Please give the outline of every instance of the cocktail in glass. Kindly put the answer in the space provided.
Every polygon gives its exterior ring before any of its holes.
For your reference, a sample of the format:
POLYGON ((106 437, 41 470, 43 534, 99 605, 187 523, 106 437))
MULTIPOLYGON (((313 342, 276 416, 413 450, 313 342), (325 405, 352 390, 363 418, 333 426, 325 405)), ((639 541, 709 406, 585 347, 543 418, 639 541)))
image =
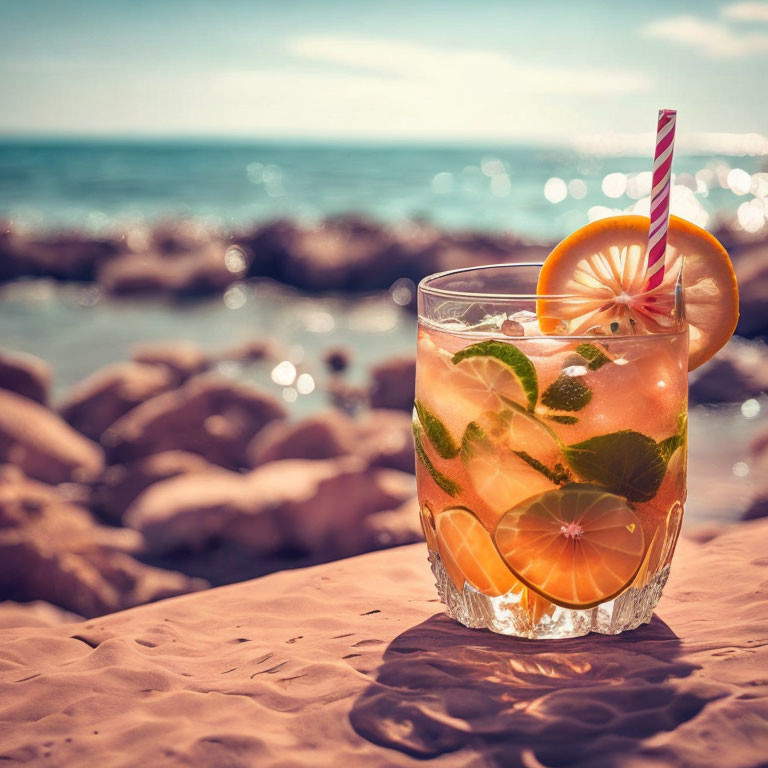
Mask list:
POLYGON ((529 638, 553 638, 583 635, 591 631, 615 634, 649 621, 665 583, 680 527, 686 494, 686 454, 688 334, 679 296, 658 307, 659 320, 652 334, 618 321, 569 336, 559 317, 573 315, 580 296, 537 296, 536 288, 540 265, 515 264, 457 270, 428 277, 419 285, 419 323, 414 434, 421 519, 439 594, 450 615, 466 625, 529 638))

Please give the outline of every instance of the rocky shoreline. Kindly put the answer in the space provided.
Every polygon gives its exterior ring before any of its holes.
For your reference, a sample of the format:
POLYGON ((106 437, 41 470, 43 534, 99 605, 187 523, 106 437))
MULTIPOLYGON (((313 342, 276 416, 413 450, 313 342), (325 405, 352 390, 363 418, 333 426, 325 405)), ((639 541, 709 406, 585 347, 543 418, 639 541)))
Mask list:
MULTIPOLYGON (((0 350, 0 600, 45 601, 82 616, 93 617, 165 597, 250 578, 276 570, 316 563, 420 540, 416 508, 410 423, 415 361, 411 356, 386 359, 370 368, 365 386, 351 386, 344 375, 350 356, 342 347, 325 349, 327 409, 300 420, 291 419, 286 405, 267 392, 219 373, 222 361, 275 366, 280 346, 269 338, 255 338, 237 348, 211 353, 188 341, 139 345, 129 359, 97 370, 51 404, 52 372, 44 361, 19 352, 0 350)), ((377 291, 440 269, 477 263, 541 259, 548 249, 501 236, 443 234, 424 225, 393 229, 348 216, 308 228, 282 221, 224 238, 180 222, 139 237, 135 232, 109 239, 70 234, 35 237, 6 228, 0 236, 0 279, 45 278, 96 283, 106 293, 177 298, 220 292, 242 280, 268 277, 310 292, 377 291)), ((691 403, 742 402, 768 392, 768 352, 762 340, 768 333, 768 240, 742 241, 735 232, 723 231, 742 282, 741 335, 691 378, 691 403)), ((768 515, 768 432, 762 432, 751 447, 756 496, 746 517, 768 515)))

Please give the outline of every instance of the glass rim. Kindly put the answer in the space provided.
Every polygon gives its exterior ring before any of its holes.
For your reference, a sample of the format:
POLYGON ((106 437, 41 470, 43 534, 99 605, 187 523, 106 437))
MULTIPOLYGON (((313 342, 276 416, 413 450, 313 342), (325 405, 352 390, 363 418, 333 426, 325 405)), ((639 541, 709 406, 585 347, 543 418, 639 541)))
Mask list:
POLYGON ((536 268, 540 270, 543 266, 543 262, 503 262, 456 268, 432 274, 424 277, 418 284, 417 289, 420 294, 427 294, 444 298, 466 299, 473 300, 479 299, 488 300, 553 300, 553 301, 585 298, 578 294, 556 294, 476 292, 463 290, 439 288, 430 286, 431 282, 447 277, 464 273, 479 272, 490 269, 521 268, 536 268))

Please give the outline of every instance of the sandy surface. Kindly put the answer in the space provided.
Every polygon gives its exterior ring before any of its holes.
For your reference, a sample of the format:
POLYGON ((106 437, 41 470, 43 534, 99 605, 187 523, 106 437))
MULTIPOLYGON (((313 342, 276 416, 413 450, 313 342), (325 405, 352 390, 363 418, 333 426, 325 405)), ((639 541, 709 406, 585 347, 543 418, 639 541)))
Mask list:
POLYGON ((3 765, 142 766, 402 766, 427 757, 442 765, 601 766, 765 766, 768 755, 768 520, 738 525, 705 544, 682 541, 666 593, 652 624, 620 637, 591 636, 567 641, 524 641, 465 629, 440 615, 422 545, 409 546, 156 603, 76 625, 0 630, 0 759, 3 765))

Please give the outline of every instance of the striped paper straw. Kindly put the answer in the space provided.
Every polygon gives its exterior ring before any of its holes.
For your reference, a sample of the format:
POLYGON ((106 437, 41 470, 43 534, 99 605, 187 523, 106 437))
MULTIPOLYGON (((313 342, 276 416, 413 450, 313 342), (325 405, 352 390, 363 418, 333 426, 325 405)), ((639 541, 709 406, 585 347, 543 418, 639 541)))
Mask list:
POLYGON ((647 281, 646 290, 651 290, 661 284, 664 274, 671 185, 671 170, 673 155, 676 120, 676 110, 665 109, 659 111, 652 181, 650 208, 650 224, 648 246, 647 281))

